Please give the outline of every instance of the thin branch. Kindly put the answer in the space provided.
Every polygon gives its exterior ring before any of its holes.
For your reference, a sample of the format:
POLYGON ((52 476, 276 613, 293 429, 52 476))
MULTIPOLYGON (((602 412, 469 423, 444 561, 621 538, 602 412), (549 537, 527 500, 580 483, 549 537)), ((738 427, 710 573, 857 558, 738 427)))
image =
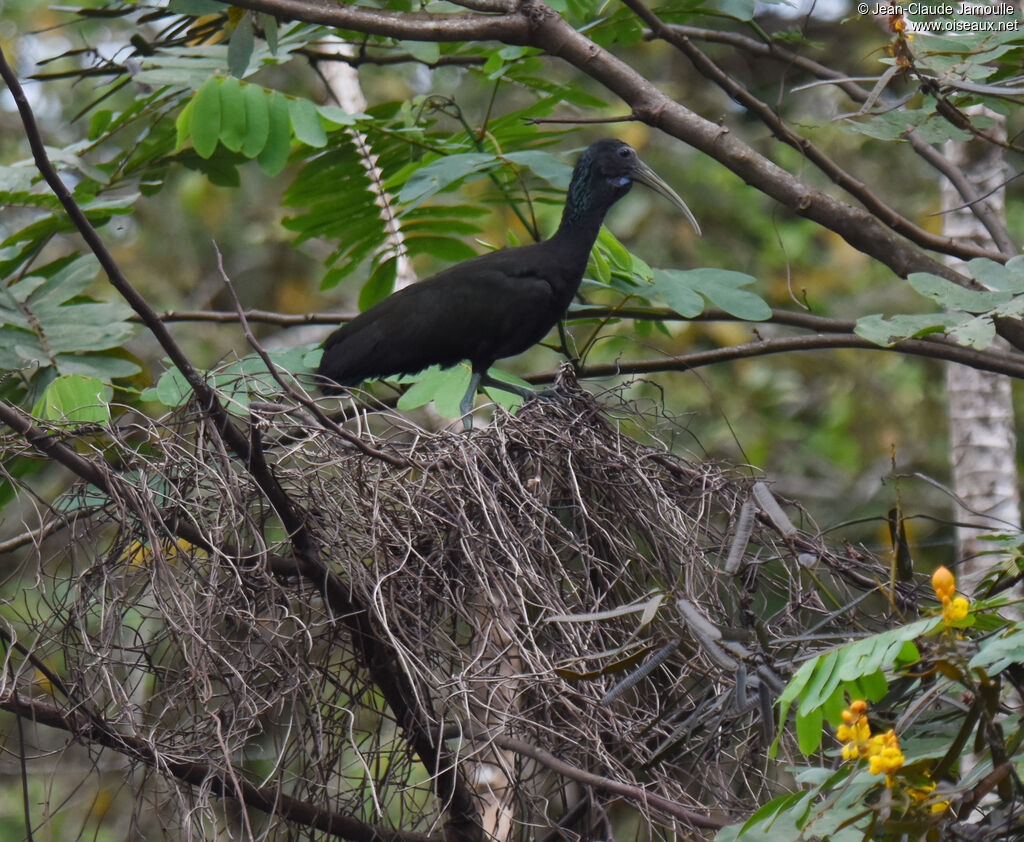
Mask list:
MULTIPOLYGON (((331 587, 332 575, 322 561, 304 518, 243 432, 236 426, 214 390, 191 363, 148 302, 125 277, 99 235, 60 178, 48 158, 39 128, 19 82, 0 48, 0 75, 8 86, 18 108, 37 168, 102 266, 111 283, 133 309, 192 387, 202 411, 210 418, 228 446, 243 463, 279 517, 302 564, 298 567, 321 591, 351 634, 372 676, 424 766, 436 777, 439 792, 450 804, 449 827, 458 838, 476 840, 479 835, 474 798, 450 754, 435 741, 424 712, 419 709, 416 694, 392 647, 374 630, 364 606, 355 606, 341 586, 331 587)), ((131 487, 123 483, 108 484, 109 474, 65 446, 53 442, 11 406, 0 403, 0 419, 8 422, 41 452, 59 454, 59 459, 84 479, 107 491, 112 487, 128 492, 138 512, 147 508, 131 487)), ((207 540, 185 521, 179 522, 180 536, 199 546, 210 548, 207 540)))
POLYGON ((341 62, 356 68, 365 65, 385 66, 412 63, 420 64, 430 68, 449 66, 478 66, 484 64, 486 60, 483 56, 463 55, 443 55, 432 61, 427 61, 407 53, 397 53, 385 55, 375 55, 361 52, 355 55, 348 55, 341 53, 328 53, 304 48, 293 51, 313 62, 341 62))
POLYGON ((44 523, 39 527, 22 533, 0 542, 0 553, 8 553, 28 544, 37 544, 59 529, 67 526, 79 513, 62 515, 44 523))
MULTIPOLYGON (((837 86, 856 102, 867 103, 871 93, 856 83, 856 79, 851 78, 827 66, 801 55, 774 41, 765 42, 737 33, 673 24, 662 24, 663 28, 686 38, 731 45, 751 54, 783 62, 802 69, 837 86)), ((1003 255, 1008 258, 1016 254, 1017 250, 1002 220, 991 209, 959 168, 954 165, 938 150, 922 138, 916 129, 909 129, 904 136, 916 153, 948 179, 990 234, 1003 255)), ((646 32, 644 38, 658 37, 652 32, 646 32)))
POLYGON ((637 115, 631 114, 618 116, 584 118, 560 117, 543 118, 541 117, 529 118, 524 121, 528 125, 559 124, 584 125, 613 124, 618 123, 639 121, 637 115))
MULTIPOLYGON (((890 347, 879 346, 854 334, 855 320, 839 319, 773 307, 769 319, 757 323, 742 319, 718 308, 707 308, 697 316, 685 317, 667 308, 612 307, 584 305, 568 310, 567 320, 617 318, 650 321, 711 322, 721 321, 746 323, 753 327, 774 324, 842 336, 847 344, 829 344, 832 340, 819 340, 824 343, 818 347, 845 347, 893 351, 956 362, 978 369, 1020 377, 1024 371, 1024 358, 996 351, 970 349, 942 338, 933 336, 900 342, 890 347)), ((779 338, 696 354, 697 361, 691 368, 743 357, 794 350, 806 350, 810 347, 798 343, 815 341, 815 337, 779 338), (793 342, 798 344, 772 350, 778 342, 793 342), (735 357, 728 354, 734 348, 743 349, 735 357), (723 355, 705 360, 703 354, 723 355), (749 353, 750 349, 761 349, 759 353, 749 353)), ((284 326, 312 324, 335 325, 355 318, 355 314, 316 313, 295 315, 259 310, 250 310, 244 312, 247 320, 284 326)), ((162 315, 170 321, 238 322, 239 314, 226 311, 171 311, 162 315)), ((546 372, 525 377, 532 383, 553 382, 555 372, 546 372)), ((609 372, 589 375, 594 367, 588 366, 580 369, 581 376, 608 376, 609 372)), ((653 367, 650 371, 675 369, 653 367)), ((661 359, 678 360, 684 357, 670 357, 661 359)), ((696 355, 687 355, 684 359, 690 359, 696 355)), ((658 361, 644 361, 653 365, 658 361)))
MULTIPOLYGON (((567 316, 568 320, 590 318, 617 318, 656 321, 746 321, 717 308, 707 308, 699 316, 685 317, 667 308, 649 307, 612 307, 593 305, 582 305, 570 309, 567 316)), ((245 320, 250 323, 262 323, 285 327, 308 325, 338 326, 353 319, 359 314, 347 313, 319 312, 304 314, 291 314, 255 309, 243 310, 245 320)), ((771 318, 755 324, 773 323, 825 332, 851 332, 855 322, 777 308, 773 308, 771 318)), ((236 323, 241 320, 237 311, 181 310, 162 313, 158 317, 167 322, 195 322, 236 323)), ((137 317, 129 317, 128 321, 137 321, 137 317)))
POLYGON ((105 746, 161 772, 170 772, 175 778, 197 787, 207 787, 219 796, 240 800, 249 807, 354 842, 441 842, 442 836, 416 832, 395 830, 366 823, 350 815, 331 812, 282 793, 275 787, 259 787, 245 780, 240 781, 237 792, 233 783, 227 782, 218 770, 199 762, 177 760, 159 752, 146 740, 119 733, 104 721, 84 715, 79 709, 63 710, 52 704, 13 692, 0 698, 0 708, 34 722, 65 731, 78 739, 105 746))
MULTIPOLYGON (((855 334, 833 333, 809 336, 774 338, 724 348, 654 359, 601 364, 592 364, 580 367, 577 374, 580 379, 672 371, 685 371, 713 364, 780 353, 846 348, 902 353, 954 362, 974 368, 1024 380, 1024 359, 1014 355, 976 351, 949 343, 914 339, 904 340, 888 347, 878 345, 855 334)), ((557 375, 557 370, 524 376, 532 384, 552 383, 557 375)))
POLYGON ((404 12, 374 8, 352 3, 340 4, 324 0, 245 0, 239 4, 228 0, 217 0, 225 5, 233 5, 252 10, 266 12, 285 19, 294 19, 371 34, 401 39, 446 42, 469 40, 497 40, 509 43, 519 43, 527 38, 528 22, 525 17, 507 10, 505 14, 461 13, 441 14, 422 12, 404 12))
POLYGON ((485 738, 499 747, 532 759, 558 774, 586 785, 600 792, 619 795, 663 811, 694 826, 717 829, 726 826, 727 821, 710 817, 690 810, 676 802, 637 786, 592 773, 561 760, 549 752, 523 740, 503 735, 489 735, 485 738))
POLYGON ((916 225, 882 200, 861 181, 846 171, 808 139, 792 130, 772 108, 752 94, 722 70, 686 37, 661 22, 660 18, 640 0, 621 0, 625 5, 632 10, 660 37, 687 57, 699 72, 714 83, 768 126, 775 137, 803 154, 831 180, 855 198, 877 218, 894 230, 922 247, 964 259, 983 257, 999 260, 1000 254, 972 242, 963 242, 947 236, 933 234, 916 225))

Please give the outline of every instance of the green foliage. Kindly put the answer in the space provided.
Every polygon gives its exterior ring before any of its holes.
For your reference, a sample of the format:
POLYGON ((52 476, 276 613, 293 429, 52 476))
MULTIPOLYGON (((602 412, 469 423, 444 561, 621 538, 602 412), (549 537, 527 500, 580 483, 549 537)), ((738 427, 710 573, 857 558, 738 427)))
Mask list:
MULTIPOLYGON (((469 366, 460 364, 447 369, 433 366, 416 375, 391 378, 397 383, 412 383, 398 399, 397 406, 400 410, 414 409, 432 402, 437 413, 443 418, 458 418, 461 414, 460 403, 468 388, 471 372, 469 366)), ((512 393, 489 387, 485 391, 493 401, 512 411, 523 399, 512 393)), ((491 369, 490 374, 495 379, 529 388, 528 382, 496 369, 491 369)))
POLYGON ((338 116, 346 124, 353 121, 350 115, 338 114, 339 109, 318 109, 310 100, 292 97, 229 77, 209 76, 179 114, 176 123, 176 146, 180 150, 189 138, 197 155, 203 159, 212 158, 220 142, 227 151, 240 153, 247 158, 255 158, 266 175, 271 176, 280 172, 287 162, 293 138, 310 147, 323 148, 328 141, 323 122, 334 123, 338 116))
MULTIPOLYGON (((231 410, 241 415, 247 415, 249 404, 254 400, 267 400, 280 393, 281 388, 260 357, 254 353, 204 373, 206 380, 218 393, 231 410)), ((278 374, 288 382, 297 385, 300 378, 311 376, 319 360, 321 351, 306 346, 268 352, 278 374)), ((169 367, 158 379, 154 386, 143 390, 140 397, 145 401, 155 401, 167 407, 181 406, 192 397, 192 390, 184 376, 176 367, 169 367)))
MULTIPOLYGON (((998 674, 1020 663, 1024 650, 1024 622, 1009 623, 994 611, 1004 600, 977 602, 964 617, 967 604, 961 597, 952 598, 954 583, 949 571, 944 571, 941 615, 925 618, 824 652, 803 664, 778 699, 782 728, 792 705, 797 704, 796 728, 800 749, 808 754, 818 751, 824 720, 832 725, 844 747, 839 770, 814 767, 792 769, 801 790, 779 795, 758 808, 746 821, 726 828, 717 835, 716 842, 747 842, 767 838, 781 842, 800 842, 807 839, 850 840, 888 839, 908 832, 931 839, 947 813, 951 801, 960 796, 972 797, 972 788, 1020 744, 1020 722, 1013 724, 1014 733, 1004 738, 1002 730, 986 731, 985 720, 999 711, 998 674), (864 717, 865 701, 882 702, 882 711, 896 717, 899 733, 864 717), (978 752, 971 775, 958 779, 953 771, 963 751, 978 752), (884 764, 864 766, 866 756, 877 757, 883 746, 899 746, 884 764), (935 714, 925 714, 919 703, 922 679, 927 682, 935 714), (944 703, 946 699, 969 699, 969 710, 944 703)), ((774 755, 781 733, 771 748, 774 755)))
POLYGON ((762 298, 742 287, 757 283, 755 278, 742 272, 710 267, 688 270, 654 270, 654 286, 657 293, 670 307, 683 316, 694 317, 703 312, 706 300, 738 318, 753 321, 761 321, 771 317, 771 308, 762 298))
POLYGON ((110 401, 113 395, 113 389, 107 384, 96 378, 72 374, 59 376, 48 385, 31 411, 34 416, 45 420, 90 423, 104 423, 110 420, 110 401))
POLYGON ((791 706, 797 702, 796 728, 801 750, 808 755, 817 750, 821 742, 823 718, 834 725, 840 722, 839 716, 847 697, 879 701, 889 689, 885 671, 896 669, 916 661, 920 656, 915 640, 935 628, 942 621, 929 618, 902 627, 867 637, 850 644, 829 650, 805 662, 789 682, 778 700, 780 712, 780 729, 770 753, 774 755, 791 706))
POLYGON ((908 276, 909 283, 919 294, 944 308, 945 312, 930 314, 899 315, 889 318, 879 315, 861 317, 854 328, 859 335, 879 345, 890 346, 901 340, 942 332, 960 344, 980 349, 986 348, 995 336, 995 319, 1002 317, 1019 318, 1024 314, 1024 256, 1016 256, 1003 265, 981 257, 969 261, 968 268, 972 276, 982 289, 968 289, 938 276, 927 273, 913 273, 908 276))
POLYGON ((108 353, 97 353, 119 348, 135 331, 135 326, 126 321, 131 312, 125 303, 97 301, 83 294, 97 276, 98 263, 92 255, 65 258, 37 267, 28 274, 0 288, 0 367, 7 369, 52 368, 60 375, 83 375, 106 383, 135 373, 140 369, 133 361, 108 353))

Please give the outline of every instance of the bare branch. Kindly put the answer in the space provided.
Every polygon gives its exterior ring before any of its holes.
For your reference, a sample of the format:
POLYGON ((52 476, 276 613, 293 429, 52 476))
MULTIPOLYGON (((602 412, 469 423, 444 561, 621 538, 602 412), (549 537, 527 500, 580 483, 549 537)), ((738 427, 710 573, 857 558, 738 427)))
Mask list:
POLYGON ((729 822, 694 812, 673 801, 634 785, 597 775, 568 763, 539 747, 520 739, 502 735, 492 735, 487 738, 500 747, 533 759, 560 775, 587 785, 599 792, 620 795, 643 804, 647 804, 696 826, 717 829, 723 827, 729 822))
MULTIPOLYGON (((682 37, 731 45, 757 56, 770 58, 802 69, 837 86, 856 102, 866 103, 871 93, 845 75, 827 66, 794 52, 774 41, 765 42, 737 33, 673 24, 662 24, 662 28, 677 33, 682 37)), ((1016 254, 1016 248, 1002 220, 982 201, 985 197, 981 196, 959 168, 954 165, 938 150, 922 138, 915 128, 904 134, 911 147, 934 168, 948 178, 988 231, 1004 256, 1008 258, 1016 254)), ((652 32, 647 32, 645 38, 658 37, 652 32)))
POLYGON ((722 70, 687 38, 674 29, 663 25, 660 19, 640 0, 623 0, 652 30, 686 56, 700 73, 720 87, 733 99, 741 104, 770 128, 775 137, 803 154, 830 179, 853 196, 878 219, 916 244, 929 249, 965 259, 984 257, 998 260, 1000 255, 980 245, 934 234, 913 223, 887 204, 861 181, 846 171, 808 139, 789 128, 778 114, 769 106, 754 96, 722 70))
MULTIPOLYGON (((1016 355, 977 351, 950 343, 913 339, 905 340, 888 347, 878 345, 855 334, 833 333, 794 337, 772 338, 730 347, 648 360, 582 365, 577 373, 580 378, 590 378, 672 371, 684 371, 713 364, 780 353, 845 348, 901 353, 956 362, 981 370, 994 372, 1017 378, 1024 378, 1024 359, 1019 359, 1016 355)), ((556 370, 524 376, 525 380, 533 384, 552 383, 557 375, 556 370)))
POLYGON ((430 834, 395 830, 368 824, 348 815, 330 812, 282 793, 273 787, 262 788, 244 780, 238 782, 238 790, 221 777, 219 771, 198 762, 176 760, 154 750, 151 744, 137 737, 118 733, 101 720, 84 715, 79 709, 63 710, 50 703, 12 692, 0 699, 0 708, 27 720, 65 731, 75 737, 110 748, 134 760, 156 769, 169 772, 175 777, 196 787, 208 787, 219 796, 237 799, 248 806, 269 814, 277 815, 301 825, 321 830, 351 842, 441 842, 442 837, 430 834))

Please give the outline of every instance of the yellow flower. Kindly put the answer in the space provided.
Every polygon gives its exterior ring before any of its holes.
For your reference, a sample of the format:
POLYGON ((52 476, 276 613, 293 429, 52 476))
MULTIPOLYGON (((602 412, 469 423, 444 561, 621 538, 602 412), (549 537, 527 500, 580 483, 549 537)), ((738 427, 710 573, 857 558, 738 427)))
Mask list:
POLYGON ((949 808, 949 801, 944 799, 929 800, 933 797, 936 786, 935 781, 927 780, 926 782, 913 786, 906 786, 906 792, 915 804, 927 803, 929 812, 934 813, 939 813, 943 812, 949 808))
POLYGON ((836 736, 843 744, 841 752, 843 759, 856 759, 863 756, 867 756, 868 743, 871 738, 869 725, 866 715, 866 703, 862 700, 854 700, 847 709, 842 710, 841 716, 843 723, 836 728, 836 736))
POLYGON ((955 580, 951 572, 943 565, 936 569, 932 575, 931 580, 932 587, 940 601, 944 601, 951 598, 955 592, 955 580))
POLYGON ((899 747, 898 740, 893 729, 871 737, 868 748, 869 770, 871 774, 889 773, 901 767, 905 759, 899 747))
POLYGON ((951 572, 945 566, 941 566, 934 571, 930 580, 937 597, 943 605, 942 620, 947 626, 966 617, 969 610, 969 603, 967 599, 959 596, 955 596, 955 580, 951 572))
POLYGON ((948 599, 943 601, 943 619, 946 625, 950 625, 951 623, 962 619, 967 616, 969 608, 968 599, 958 596, 950 600, 948 599))

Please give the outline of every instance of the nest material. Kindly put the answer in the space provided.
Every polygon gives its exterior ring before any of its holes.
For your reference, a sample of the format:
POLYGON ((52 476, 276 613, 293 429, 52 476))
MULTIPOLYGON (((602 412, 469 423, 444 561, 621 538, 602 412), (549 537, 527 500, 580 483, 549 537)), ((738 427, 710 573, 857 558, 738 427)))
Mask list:
MULTIPOLYGON (((319 556, 390 648, 391 664, 414 687, 416 713, 438 731, 472 786, 501 800, 513 822, 507 838, 532 839, 580 800, 580 788, 502 742, 503 736, 526 742, 591 773, 637 784, 700 813, 741 814, 774 792, 760 756, 772 732, 770 701, 806 652, 809 629, 821 640, 873 630, 886 621, 881 597, 870 615, 853 609, 889 571, 862 551, 832 552, 819 537, 758 517, 735 535, 754 480, 745 472, 681 458, 657 443, 641 444, 622 429, 653 437, 657 425, 627 404, 604 407, 565 378, 557 399, 531 401, 514 416, 497 409, 491 426, 468 433, 425 433, 398 416, 383 434, 360 429, 365 451, 312 422, 302 406, 283 404, 250 417, 263 431, 266 462, 313 536, 319 556), (722 572, 728 558, 741 563, 734 576, 722 572)), ((191 406, 163 420, 122 423, 114 437, 123 476, 163 517, 140 518, 138 509, 82 486, 59 508, 86 512, 72 521, 70 542, 44 545, 36 610, 20 618, 39 641, 36 657, 57 664, 74 698, 127 737, 151 747, 157 757, 207 764, 211 781, 245 777, 322 808, 402 830, 433 831, 447 807, 377 686, 375 672, 316 583, 292 574, 289 535, 251 476, 191 406), (206 549, 180 539, 174 525, 185 518, 205 537, 206 549)), ((213 785, 195 787, 166 774, 157 801, 189 820, 180 835, 200 839, 220 825, 241 823, 252 837, 274 836, 280 819, 224 817, 213 785)), ((672 826, 671 816, 638 804, 652 823, 672 826)))

